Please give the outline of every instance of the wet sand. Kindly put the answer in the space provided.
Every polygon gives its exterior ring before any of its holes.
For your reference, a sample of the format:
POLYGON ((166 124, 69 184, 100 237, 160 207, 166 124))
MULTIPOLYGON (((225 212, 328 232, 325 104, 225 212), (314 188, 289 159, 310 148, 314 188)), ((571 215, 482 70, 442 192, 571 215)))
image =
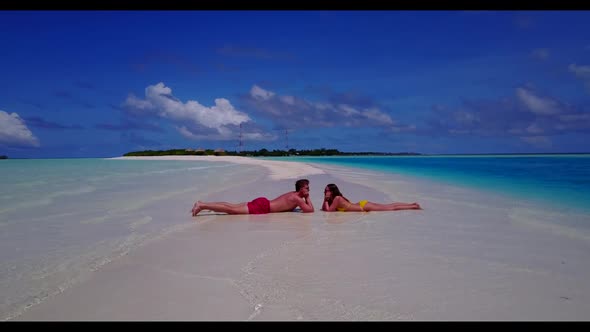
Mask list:
MULTIPOLYGON (((30 308, 14 320, 35 321, 169 320, 200 321, 294 320, 316 321, 433 320, 438 321, 523 320, 587 320, 590 314, 590 263, 587 258, 590 242, 587 234, 556 226, 543 218, 563 218, 562 214, 549 217, 538 207, 479 192, 435 183, 410 181, 402 177, 350 169, 224 156, 223 161, 256 163, 267 168, 268 179, 252 184, 241 185, 207 195, 205 200, 238 202, 251 199, 253 191, 267 193, 269 198, 293 189, 296 178, 309 177, 315 213, 283 213, 233 216, 205 211, 195 217, 190 217, 191 204, 187 204, 185 213, 170 214, 174 221, 192 225, 151 242, 104 266, 88 279, 30 308), (419 202, 425 209, 418 211, 329 213, 320 211, 323 189, 327 183, 336 183, 353 202, 364 199, 380 203, 391 201, 419 202)), ((574 215, 567 218, 586 218, 574 215)))

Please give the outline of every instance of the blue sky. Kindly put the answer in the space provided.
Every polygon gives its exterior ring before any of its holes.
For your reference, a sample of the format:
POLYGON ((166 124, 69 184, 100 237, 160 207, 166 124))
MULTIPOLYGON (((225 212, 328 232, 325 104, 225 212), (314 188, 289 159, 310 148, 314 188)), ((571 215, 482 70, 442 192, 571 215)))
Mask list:
POLYGON ((243 149, 300 149, 333 148, 343 151, 446 153, 499 153, 590 152, 590 11, 1 11, 0 16, 0 153, 14 158, 87 157, 119 156, 127 152, 147 149, 204 148, 238 150, 241 125, 243 149))

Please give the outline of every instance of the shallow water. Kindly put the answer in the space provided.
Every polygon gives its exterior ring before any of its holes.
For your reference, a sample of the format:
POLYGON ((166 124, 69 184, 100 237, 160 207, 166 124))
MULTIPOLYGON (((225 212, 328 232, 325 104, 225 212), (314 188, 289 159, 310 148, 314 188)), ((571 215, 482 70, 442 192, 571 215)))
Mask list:
POLYGON ((578 155, 486 155, 464 156, 368 156, 302 157, 266 158, 267 159, 314 163, 337 166, 351 167, 388 173, 406 175, 415 178, 429 180, 507 195, 519 200, 528 200, 562 209, 576 209, 583 213, 590 213, 590 155, 582 154, 578 155))
POLYGON ((24 160, 6 160, 0 163, 2 178, 0 190, 0 304, 0 318, 6 319, 18 313, 25 307, 39 302, 51 295, 61 292, 102 266, 139 246, 168 232, 190 225, 190 209, 194 201, 214 192, 237 185, 254 181, 264 173, 261 167, 229 163, 190 161, 159 161, 92 159, 57 159, 41 160, 28 159, 24 160))

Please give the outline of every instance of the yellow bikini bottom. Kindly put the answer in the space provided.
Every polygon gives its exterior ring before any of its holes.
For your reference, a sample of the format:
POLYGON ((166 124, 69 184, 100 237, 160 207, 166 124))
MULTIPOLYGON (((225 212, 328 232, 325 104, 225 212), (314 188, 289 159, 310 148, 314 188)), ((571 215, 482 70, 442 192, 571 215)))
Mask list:
MULTIPOLYGON (((368 200, 362 200, 358 202, 358 203, 363 211, 364 211, 364 206, 367 204, 368 200)), ((337 208, 337 210, 341 212, 345 212, 347 210, 344 208, 337 208)))
POLYGON ((361 209, 365 210, 364 209, 364 206, 367 204, 368 200, 360 200, 358 204, 360 205, 361 209))

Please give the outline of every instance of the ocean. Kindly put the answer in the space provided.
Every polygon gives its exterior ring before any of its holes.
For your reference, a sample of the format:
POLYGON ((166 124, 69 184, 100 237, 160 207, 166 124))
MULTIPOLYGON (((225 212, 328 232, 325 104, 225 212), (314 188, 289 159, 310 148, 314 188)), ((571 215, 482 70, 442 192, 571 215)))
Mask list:
POLYGON ((353 156, 264 158, 266 159, 304 162, 363 169, 387 173, 392 173, 476 189, 541 204, 548 208, 574 210, 584 213, 590 213, 590 154, 562 155, 467 155, 445 156, 353 156))

